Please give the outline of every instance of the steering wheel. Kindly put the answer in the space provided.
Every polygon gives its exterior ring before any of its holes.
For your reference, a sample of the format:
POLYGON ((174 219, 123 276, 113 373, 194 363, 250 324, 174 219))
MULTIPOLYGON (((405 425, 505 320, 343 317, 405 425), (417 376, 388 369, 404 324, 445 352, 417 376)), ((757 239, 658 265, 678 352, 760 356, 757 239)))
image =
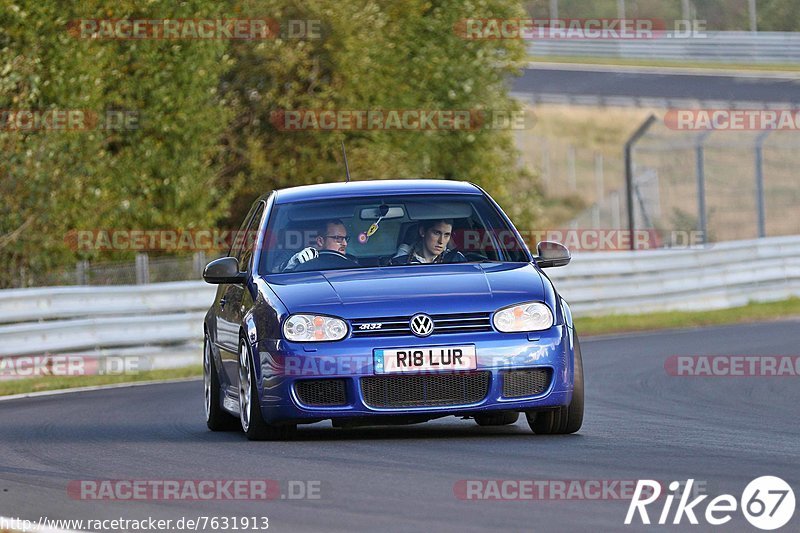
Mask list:
POLYGON ((319 250, 317 257, 299 265, 292 271, 297 272, 316 270, 322 270, 342 268, 350 268, 357 267, 358 263, 355 259, 348 256, 332 250, 319 250))
POLYGON ((460 263, 468 261, 467 257, 457 249, 453 248, 445 252, 442 258, 442 262, 447 264, 452 263, 460 263))
POLYGON ((478 252, 468 252, 464 254, 468 262, 478 262, 489 261, 488 256, 482 253, 478 252))

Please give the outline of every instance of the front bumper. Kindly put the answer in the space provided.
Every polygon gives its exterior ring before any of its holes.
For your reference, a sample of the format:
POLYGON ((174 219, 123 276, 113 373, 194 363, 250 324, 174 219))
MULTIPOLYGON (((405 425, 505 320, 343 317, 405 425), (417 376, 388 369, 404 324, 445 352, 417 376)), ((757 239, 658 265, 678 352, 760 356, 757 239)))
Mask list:
MULTIPOLYGON (((495 332, 439 335, 423 339, 407 336, 353 339, 330 343, 306 344, 269 340, 256 343, 251 348, 260 364, 256 370, 262 414, 268 423, 312 423, 324 419, 343 420, 395 417, 433 418, 450 415, 470 415, 493 410, 534 411, 570 405, 573 387, 573 345, 572 330, 560 324, 545 331, 527 334, 503 334, 495 332), (486 395, 476 400, 457 404, 392 407, 377 407, 366 401, 360 382, 363 377, 376 376, 373 365, 373 350, 422 346, 451 346, 469 344, 475 345, 477 357, 477 372, 488 372, 488 383, 486 395), (503 394, 503 381, 505 372, 522 369, 548 369, 550 381, 542 391, 531 396, 508 398, 503 394), (298 396, 297 385, 301 380, 317 380, 336 379, 343 381, 345 399, 341 405, 307 405, 298 396)), ((382 375, 391 378, 403 375, 382 375)))

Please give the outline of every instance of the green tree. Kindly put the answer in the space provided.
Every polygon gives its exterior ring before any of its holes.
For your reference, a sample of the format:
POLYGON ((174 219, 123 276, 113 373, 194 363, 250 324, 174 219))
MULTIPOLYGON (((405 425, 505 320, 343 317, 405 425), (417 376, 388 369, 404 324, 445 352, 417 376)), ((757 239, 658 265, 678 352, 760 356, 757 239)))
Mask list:
POLYGON ((759 0, 758 5, 758 26, 760 31, 791 31, 795 32, 800 31, 800 11, 795 0, 759 0))
POLYGON ((535 215, 539 198, 531 177, 519 168, 511 131, 492 129, 469 131, 279 131, 269 118, 277 110, 363 110, 376 109, 479 110, 509 113, 520 110, 507 94, 508 77, 518 72, 526 57, 524 42, 517 40, 465 40, 454 30, 457 23, 466 18, 525 16, 518 1, 409 0, 398 4, 363 0, 347 2, 324 0, 302 4, 290 1, 272 0, 267 11, 280 20, 321 20, 322 38, 236 43, 233 48, 235 66, 223 80, 223 96, 233 102, 238 114, 226 136, 229 151, 225 179, 246 182, 242 203, 232 210, 230 225, 236 224, 251 197, 274 188, 344 179, 339 143, 345 139, 353 179, 372 179, 417 177, 471 180, 487 188, 514 214, 535 215))
POLYGON ((79 109, 98 114, 101 127, 108 113, 126 109, 137 121, 122 129, 93 128, 87 131, 12 131, 0 128, 0 144, 4 157, 0 187, 4 203, 0 209, 0 261, 7 267, 0 272, 0 286, 33 282, 39 273, 95 254, 76 253, 65 238, 71 230, 91 228, 152 228, 207 226, 215 221, 215 208, 221 204, 223 208, 229 193, 216 184, 221 134, 228 120, 228 109, 217 93, 220 76, 230 63, 224 41, 114 40, 83 39, 70 32, 71 22, 77 19, 215 17, 217 5, 214 1, 150 2, 145 9, 136 1, 111 2, 99 1, 71 6, 55 0, 17 2, 1 0, 0 19, 0 109, 25 110, 79 109))
MULTIPOLYGON (((354 179, 421 177, 471 180, 485 187, 519 220, 526 224, 538 213, 539 199, 534 178, 520 168, 511 130, 479 128, 467 131, 280 131, 270 120, 277 110, 317 109, 369 110, 378 109, 470 110, 509 115, 520 108, 507 94, 508 78, 516 73, 527 58, 523 40, 464 40, 454 28, 463 18, 512 18, 524 16, 520 3, 512 0, 411 0, 395 3, 373 0, 297 2, 290 0, 167 1, 91 0, 74 6, 55 0, 0 1, 0 110, 76 109, 99 113, 101 122, 107 111, 129 110, 139 118, 135 128, 80 131, 14 131, 0 127, 1 168, 0 243, 0 287, 36 282, 42 272, 71 265, 79 258, 97 259, 97 253, 74 251, 65 237, 74 229, 150 229, 237 225, 253 197, 274 188, 336 180, 343 176, 339 142, 346 140, 354 179), (74 36, 72 21, 83 19, 231 18, 268 17, 284 23, 284 34, 275 39, 242 41, 210 40, 95 40, 74 36), (288 20, 320 20, 321 38, 292 38, 285 33, 288 20)), ((132 254, 120 253, 102 258, 130 258, 132 254)))

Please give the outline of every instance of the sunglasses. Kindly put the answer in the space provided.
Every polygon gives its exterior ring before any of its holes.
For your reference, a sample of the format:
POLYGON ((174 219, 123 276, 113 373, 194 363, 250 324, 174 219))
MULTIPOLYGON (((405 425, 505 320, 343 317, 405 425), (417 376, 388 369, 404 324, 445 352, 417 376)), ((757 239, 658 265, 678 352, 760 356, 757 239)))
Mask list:
POLYGON ((326 235, 325 238, 333 239, 335 242, 340 244, 349 242, 350 238, 349 236, 342 236, 326 235))

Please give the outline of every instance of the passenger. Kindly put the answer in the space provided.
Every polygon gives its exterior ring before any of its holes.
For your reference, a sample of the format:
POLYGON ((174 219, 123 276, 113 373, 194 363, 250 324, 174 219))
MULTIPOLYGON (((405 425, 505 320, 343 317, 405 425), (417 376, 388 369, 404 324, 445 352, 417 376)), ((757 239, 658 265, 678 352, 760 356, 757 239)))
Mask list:
POLYGON ((397 253, 390 263, 392 265, 438 263, 446 262, 451 263, 466 262, 465 256, 456 250, 447 250, 452 235, 453 223, 452 219, 441 219, 439 220, 424 220, 419 223, 419 237, 414 245, 405 244, 400 246, 397 253))
POLYGON ((349 239, 345 225, 340 219, 330 219, 321 224, 317 231, 316 238, 316 247, 308 247, 293 255, 289 260, 283 270, 288 271, 294 270, 297 266, 319 256, 319 250, 327 250, 336 252, 345 255, 349 239))

